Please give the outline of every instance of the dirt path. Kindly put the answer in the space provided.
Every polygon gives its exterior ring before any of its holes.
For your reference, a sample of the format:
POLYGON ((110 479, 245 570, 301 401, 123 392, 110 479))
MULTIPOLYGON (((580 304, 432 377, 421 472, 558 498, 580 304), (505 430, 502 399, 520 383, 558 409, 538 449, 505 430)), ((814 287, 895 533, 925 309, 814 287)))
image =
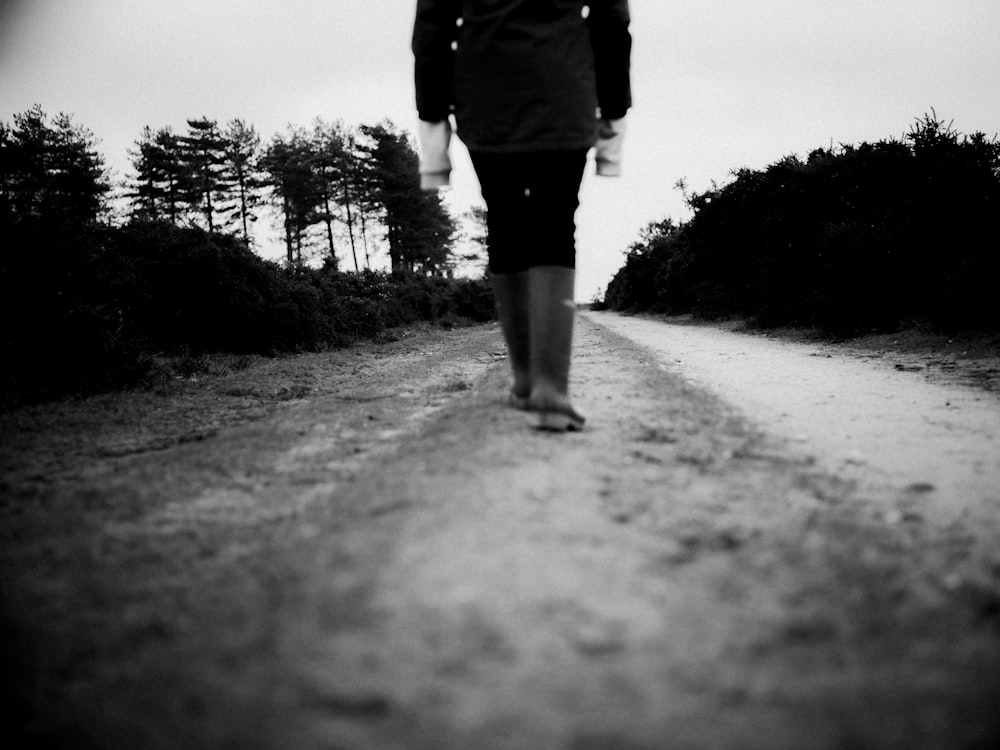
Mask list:
POLYGON ((528 431, 526 415, 502 408, 506 365, 496 327, 417 332, 388 344, 267 363, 172 384, 158 392, 21 410, 4 417, 0 561, 8 611, 23 651, 39 728, 62 727, 72 746, 167 748, 670 748, 988 748, 1000 737, 1000 502, 997 396, 986 391, 938 383, 814 346, 804 348, 705 329, 587 314, 579 325, 574 389, 592 427, 580 435, 556 436, 528 431))
POLYGON ((669 325, 652 319, 592 314, 590 318, 651 350, 662 368, 716 394, 772 435, 785 438, 798 451, 812 456, 827 470, 879 494, 906 491, 923 496, 920 511, 933 514, 939 522, 971 513, 988 519, 1000 513, 1000 397, 984 388, 959 387, 960 378, 928 367, 926 362, 898 362, 873 359, 867 351, 845 357, 844 347, 772 340, 765 337, 741 335, 702 326, 669 325))

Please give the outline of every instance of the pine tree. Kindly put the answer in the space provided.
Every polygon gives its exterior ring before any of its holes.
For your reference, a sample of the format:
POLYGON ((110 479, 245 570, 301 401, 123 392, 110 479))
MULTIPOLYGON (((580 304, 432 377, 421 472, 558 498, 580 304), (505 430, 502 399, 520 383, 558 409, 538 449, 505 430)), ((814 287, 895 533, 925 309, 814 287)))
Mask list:
POLYGON ((188 208, 185 199, 188 193, 187 186, 189 182, 186 165, 183 159, 180 139, 168 127, 154 131, 147 125, 136 143, 136 149, 129 152, 134 172, 130 195, 133 216, 140 219, 157 221, 164 218, 176 226, 188 208))
POLYGON ((5 122, 0 122, 0 225, 5 226, 13 222, 14 208, 14 197, 15 185, 13 173, 14 141, 11 128, 5 122))
POLYGON ((188 132, 179 139, 183 164, 185 168, 184 192, 187 203, 193 207, 199 207, 208 231, 213 233, 216 229, 215 217, 229 193, 230 185, 226 178, 226 140, 222 135, 215 120, 203 118, 187 120, 188 132))
POLYGON ((229 216, 229 222, 239 223, 245 242, 250 245, 249 223, 258 220, 254 210, 261 203, 261 190, 265 184, 260 164, 262 156, 260 138, 254 127, 239 119, 235 119, 229 122, 224 133, 227 175, 228 181, 232 186, 235 200, 235 204, 229 216))
POLYGON ((24 113, 16 114, 12 125, 4 125, 0 133, 0 177, 4 223, 67 228, 83 226, 98 221, 105 206, 105 199, 110 187, 102 156, 97 152, 95 138, 89 130, 74 123, 69 115, 59 114, 50 126, 46 115, 38 105, 24 113))
MULTIPOLYGON (((316 176, 320 211, 316 218, 324 224, 328 254, 328 263, 336 268, 338 264, 334 241, 333 223, 336 217, 333 210, 337 197, 340 192, 346 165, 346 157, 344 146, 343 125, 339 123, 328 123, 319 118, 315 121, 312 136, 313 157, 312 164, 316 176)), ((352 234, 351 244, 355 270, 359 269, 352 234)), ((350 228, 350 209, 347 205, 348 224, 350 228)))
POLYGON ((422 191, 419 184, 417 152, 407 136, 390 122, 386 121, 374 126, 364 126, 361 131, 370 140, 366 148, 371 168, 371 194, 383 208, 391 265, 394 271, 420 272, 430 274, 442 274, 449 265, 455 227, 455 223, 443 203, 439 193, 422 191))
POLYGON ((133 217, 145 220, 155 221, 159 219, 161 204, 159 200, 158 185, 153 169, 155 144, 153 131, 149 126, 145 126, 139 138, 134 144, 135 148, 127 150, 134 173, 128 194, 133 217))
POLYGON ((486 205, 475 205, 462 214, 461 218, 464 226, 461 236, 464 252, 456 257, 456 261, 468 267, 484 269, 488 259, 487 243, 488 237, 488 220, 486 205))
POLYGON ((279 201, 284 224, 287 262, 291 265, 301 264, 303 260, 302 250, 308 227, 313 223, 316 207, 320 201, 320 194, 313 166, 313 152, 310 138, 302 129, 290 127, 286 135, 275 135, 266 150, 262 165, 268 175, 268 185, 279 201))
POLYGON ((357 131, 348 131, 345 135, 345 167, 342 173, 341 200, 346 214, 346 223, 357 269, 355 241, 355 226, 359 231, 365 258, 366 269, 371 267, 371 253, 368 240, 368 222, 378 217, 381 207, 375 195, 375 170, 368 150, 360 143, 357 131))
POLYGON ((168 128, 161 128, 155 135, 155 167, 159 176, 166 213, 171 223, 178 224, 189 207, 187 195, 189 178, 183 155, 181 139, 168 128))
POLYGON ((13 125, 9 128, 3 170, 9 196, 9 220, 11 224, 32 224, 40 222, 42 218, 47 165, 50 147, 50 138, 45 113, 37 105, 26 112, 14 115, 13 125))
POLYGON ((48 168, 51 211, 63 217, 73 224, 83 224, 97 221, 104 208, 104 198, 110 189, 103 158, 96 150, 96 139, 90 130, 74 123, 69 115, 61 113, 53 119, 52 138, 52 157, 48 168))

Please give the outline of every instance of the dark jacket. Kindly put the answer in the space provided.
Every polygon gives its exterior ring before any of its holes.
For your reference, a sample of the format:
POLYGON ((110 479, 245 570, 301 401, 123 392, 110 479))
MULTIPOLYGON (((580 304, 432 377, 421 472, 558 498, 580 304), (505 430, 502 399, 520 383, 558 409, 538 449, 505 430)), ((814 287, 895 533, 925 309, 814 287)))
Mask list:
POLYGON ((438 122, 455 113, 458 134, 471 150, 494 152, 588 148, 594 144, 597 116, 613 120, 624 116, 631 104, 629 65, 631 39, 628 29, 630 18, 627 0, 418 0, 412 47, 414 55, 417 108, 421 121, 438 122), (583 6, 589 6, 589 17, 583 18, 583 6))

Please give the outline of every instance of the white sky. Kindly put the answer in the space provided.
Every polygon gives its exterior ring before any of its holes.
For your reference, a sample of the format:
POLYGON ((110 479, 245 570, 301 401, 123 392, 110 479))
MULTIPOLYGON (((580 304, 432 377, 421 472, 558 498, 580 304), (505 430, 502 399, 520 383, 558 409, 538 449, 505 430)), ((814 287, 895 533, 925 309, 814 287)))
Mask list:
MULTIPOLYGON (((578 299, 588 300, 604 289, 642 225, 668 215, 681 220, 688 215, 674 184, 683 177, 694 191, 725 181, 731 168, 765 166, 792 152, 804 155, 816 147, 902 135, 919 116, 933 108, 963 133, 1000 131, 1000 3, 995 0, 632 0, 634 101, 626 144, 625 175, 619 179, 586 177, 578 220, 578 299)), ((185 119, 204 115, 223 122, 239 116, 255 125, 265 139, 292 123, 307 125, 317 116, 361 125, 388 117, 407 129, 415 126, 409 41, 415 0, 0 0, 0 120, 39 104, 51 115, 64 111, 95 132, 108 163, 122 176, 128 169, 127 152, 145 125, 183 130, 185 119)), ((478 188, 466 155, 458 147, 451 200, 461 209, 478 199, 478 188)), ((275 243, 278 231, 260 227, 261 241, 275 243)))

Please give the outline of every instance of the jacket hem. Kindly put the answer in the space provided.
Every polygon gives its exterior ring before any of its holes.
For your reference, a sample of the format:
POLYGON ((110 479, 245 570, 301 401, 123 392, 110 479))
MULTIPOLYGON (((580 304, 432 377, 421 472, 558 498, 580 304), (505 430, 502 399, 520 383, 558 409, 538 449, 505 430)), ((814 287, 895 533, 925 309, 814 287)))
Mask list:
POLYGON ((456 133, 457 137, 462 141, 470 152, 489 153, 513 153, 551 151, 565 151, 588 150, 595 145, 595 138, 591 137, 574 141, 563 140, 556 142, 533 141, 529 142, 511 142, 499 144, 488 144, 474 143, 462 138, 460 134, 456 133))

